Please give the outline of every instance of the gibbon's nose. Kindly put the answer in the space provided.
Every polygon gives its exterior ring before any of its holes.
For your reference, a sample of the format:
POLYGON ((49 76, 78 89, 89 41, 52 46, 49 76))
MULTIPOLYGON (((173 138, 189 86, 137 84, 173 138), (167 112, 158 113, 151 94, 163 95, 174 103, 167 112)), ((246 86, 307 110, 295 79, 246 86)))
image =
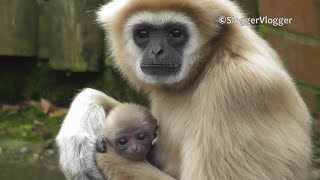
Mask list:
POLYGON ((166 47, 166 43, 164 39, 160 36, 158 37, 156 37, 150 42, 148 46, 150 55, 154 57, 157 57, 163 54, 166 47))
POLYGON ((136 145, 132 145, 131 148, 132 152, 136 152, 138 148, 138 146, 136 145))
POLYGON ((164 51, 162 47, 158 45, 159 46, 154 46, 151 50, 151 54, 152 54, 156 57, 157 57, 163 53, 164 51))

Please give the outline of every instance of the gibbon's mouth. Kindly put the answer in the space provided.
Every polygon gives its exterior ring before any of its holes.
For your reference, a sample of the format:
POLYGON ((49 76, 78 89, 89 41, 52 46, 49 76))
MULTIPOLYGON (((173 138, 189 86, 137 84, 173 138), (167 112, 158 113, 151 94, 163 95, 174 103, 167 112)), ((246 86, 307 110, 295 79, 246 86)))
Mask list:
POLYGON ((143 73, 147 74, 148 75, 164 76, 168 76, 176 74, 179 72, 181 65, 173 63, 174 64, 164 64, 166 63, 160 64, 156 64, 152 63, 154 64, 141 64, 140 67, 143 73))
POLYGON ((156 67, 171 68, 176 68, 180 66, 176 64, 142 64, 141 67, 156 67))

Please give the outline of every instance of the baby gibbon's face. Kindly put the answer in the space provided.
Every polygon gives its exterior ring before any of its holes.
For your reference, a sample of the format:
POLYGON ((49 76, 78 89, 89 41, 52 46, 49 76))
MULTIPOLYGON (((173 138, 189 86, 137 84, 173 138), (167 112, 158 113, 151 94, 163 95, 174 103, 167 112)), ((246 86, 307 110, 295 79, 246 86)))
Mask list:
POLYGON ((154 132, 151 132, 150 129, 145 129, 142 127, 130 127, 117 132, 116 137, 112 142, 114 148, 123 156, 129 159, 137 161, 140 160, 144 160, 152 145, 152 142, 154 138, 154 132))
POLYGON ((107 117, 104 126, 104 135, 107 140, 118 153, 127 158, 135 161, 140 160, 144 160, 152 145, 152 142, 156 136, 157 128, 157 121, 152 115, 148 109, 142 106, 134 104, 121 104, 112 110, 107 117))

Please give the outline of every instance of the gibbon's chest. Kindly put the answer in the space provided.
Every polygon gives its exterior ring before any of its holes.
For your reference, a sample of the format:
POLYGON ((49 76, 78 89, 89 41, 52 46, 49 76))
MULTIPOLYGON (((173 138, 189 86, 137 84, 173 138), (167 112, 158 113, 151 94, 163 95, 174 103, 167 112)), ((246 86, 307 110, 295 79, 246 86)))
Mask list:
POLYGON ((196 115, 190 107, 192 106, 190 99, 186 98, 182 99, 172 97, 174 98, 163 99, 156 101, 152 101, 152 108, 153 114, 158 121, 159 128, 158 141, 158 152, 157 157, 161 164, 164 168, 163 172, 164 171, 175 177, 178 177, 180 173, 181 157, 181 147, 183 143, 183 139, 185 135, 186 126, 188 122, 196 118, 195 115, 196 115))

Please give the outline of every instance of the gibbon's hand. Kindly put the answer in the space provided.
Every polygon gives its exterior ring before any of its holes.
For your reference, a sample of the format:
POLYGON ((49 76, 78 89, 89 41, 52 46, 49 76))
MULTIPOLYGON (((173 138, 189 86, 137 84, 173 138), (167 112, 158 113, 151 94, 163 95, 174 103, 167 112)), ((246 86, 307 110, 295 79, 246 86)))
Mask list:
POLYGON ((104 119, 106 118, 105 111, 101 104, 101 99, 106 95, 101 92, 91 89, 86 89, 79 93, 72 103, 69 111, 64 121, 56 140, 59 147, 60 155, 60 165, 67 179, 77 179, 85 180, 92 179, 101 180, 105 179, 101 172, 97 167, 95 160, 96 146, 96 141, 103 139, 101 128, 104 119))

